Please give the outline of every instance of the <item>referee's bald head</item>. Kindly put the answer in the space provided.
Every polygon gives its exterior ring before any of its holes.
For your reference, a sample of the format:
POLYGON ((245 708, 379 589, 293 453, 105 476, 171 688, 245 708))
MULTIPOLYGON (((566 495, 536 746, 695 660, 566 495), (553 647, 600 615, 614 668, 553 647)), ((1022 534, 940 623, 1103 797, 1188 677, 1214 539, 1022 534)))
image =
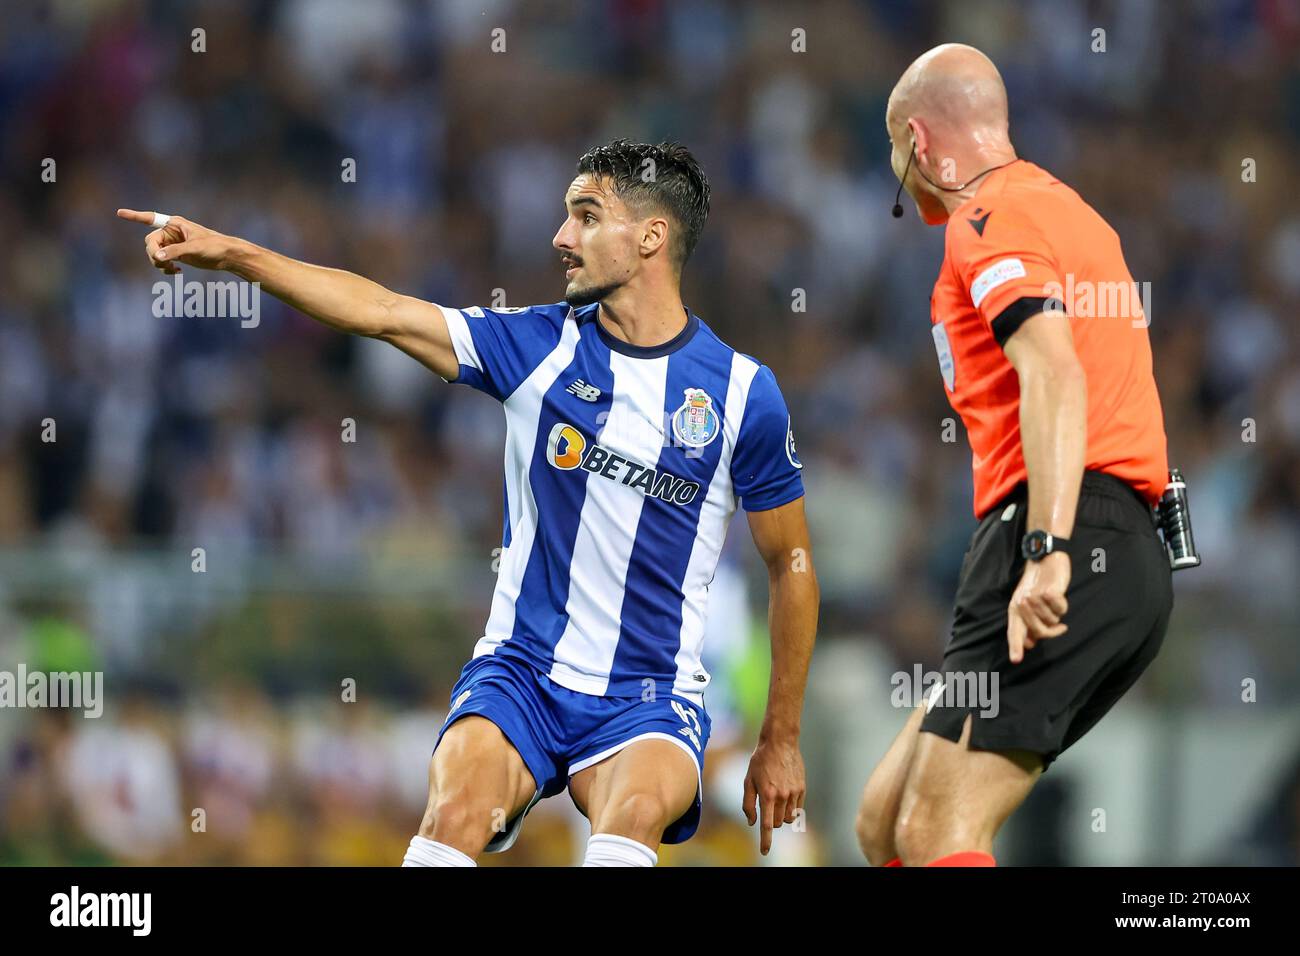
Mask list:
POLYGON ((946 219, 942 190, 933 188, 934 181, 944 185, 959 184, 979 170, 1014 157, 1009 137, 1008 103, 1005 87, 996 66, 985 54, 969 45, 950 43, 928 50, 908 66, 890 94, 885 120, 893 147, 894 172, 902 179, 913 145, 917 152, 914 161, 924 176, 903 180, 926 222, 938 223, 946 219))
POLYGON ((887 121, 892 129, 916 116, 932 126, 935 133, 987 130, 1006 136, 1008 125, 1008 110, 1005 86, 995 64, 978 49, 962 44, 944 44, 928 51, 916 59, 901 76, 890 97, 887 112, 887 121))

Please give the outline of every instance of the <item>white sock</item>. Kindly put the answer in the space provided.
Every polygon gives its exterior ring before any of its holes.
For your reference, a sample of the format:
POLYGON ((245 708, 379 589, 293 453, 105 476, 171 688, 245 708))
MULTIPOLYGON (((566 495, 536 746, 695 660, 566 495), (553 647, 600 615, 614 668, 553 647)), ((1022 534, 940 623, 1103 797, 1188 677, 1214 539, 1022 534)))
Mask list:
POLYGON ((648 846, 626 837, 610 834, 593 834, 588 840, 585 858, 583 863, 583 867, 654 867, 657 863, 657 853, 648 846))
POLYGON ((411 841, 402 863, 402 867, 476 867, 476 862, 464 853, 450 846, 416 835, 411 841))

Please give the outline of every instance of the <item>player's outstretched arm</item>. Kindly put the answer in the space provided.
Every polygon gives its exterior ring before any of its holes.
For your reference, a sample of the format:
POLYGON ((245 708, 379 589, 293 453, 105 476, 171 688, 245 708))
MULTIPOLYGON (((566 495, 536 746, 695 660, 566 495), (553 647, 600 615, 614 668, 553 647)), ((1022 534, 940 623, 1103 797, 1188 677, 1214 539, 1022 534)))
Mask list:
POLYGON ((154 213, 120 208, 116 215, 129 221, 157 227, 145 237, 145 248, 150 262, 166 274, 179 273, 181 264, 207 269, 228 271, 245 280, 258 283, 262 289, 314 319, 340 331, 382 339, 402 349, 448 381, 459 375, 459 366, 445 319, 437 305, 397 293, 354 273, 297 261, 234 236, 223 235, 180 216, 159 216, 154 213))
POLYGON ((752 534, 769 573, 769 625, 772 647, 772 663, 767 706, 758 744, 752 756, 746 777, 743 809, 751 826, 761 818, 760 850, 765 856, 771 847, 772 829, 784 823, 794 823, 796 811, 803 808, 806 790, 804 767, 798 744, 805 689, 817 627, 819 596, 802 496, 786 505, 747 514, 752 534))

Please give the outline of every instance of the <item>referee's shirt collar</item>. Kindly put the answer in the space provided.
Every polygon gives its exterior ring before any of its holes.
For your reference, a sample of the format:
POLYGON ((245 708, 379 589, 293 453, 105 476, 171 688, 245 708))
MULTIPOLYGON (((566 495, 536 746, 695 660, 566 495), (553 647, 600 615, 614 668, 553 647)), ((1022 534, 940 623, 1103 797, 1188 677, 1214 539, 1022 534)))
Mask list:
POLYGON ((1008 176, 1023 170, 1032 165, 1022 157, 1018 157, 1006 165, 991 171, 977 185, 975 193, 959 207, 953 211, 954 216, 960 210, 964 210, 970 206, 977 205, 982 193, 986 201, 990 200, 990 195, 998 189, 1008 176), (996 181, 1000 185, 996 187, 990 184, 996 181))

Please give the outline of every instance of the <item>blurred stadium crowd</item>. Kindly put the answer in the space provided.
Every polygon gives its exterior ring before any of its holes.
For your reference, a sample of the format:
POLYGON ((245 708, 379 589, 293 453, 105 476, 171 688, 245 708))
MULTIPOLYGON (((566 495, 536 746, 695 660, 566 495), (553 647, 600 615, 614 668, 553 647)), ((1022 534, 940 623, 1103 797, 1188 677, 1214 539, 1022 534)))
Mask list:
MULTIPOLYGON (((1203 568, 1176 577, 1179 604, 1163 657, 1136 692, 1168 708, 1240 709, 1243 676, 1258 680, 1260 709, 1300 702, 1300 191, 1293 182, 1300 139, 1300 6, 1292 0, 827 2, 408 0, 106 1, 16 5, 0 23, 0 276, 0 661, 103 668, 111 699, 104 719, 0 711, 0 862, 397 862, 423 807, 424 766, 447 692, 484 621, 500 527, 501 417, 489 398, 445 384, 391 347, 334 334, 265 297, 256 329, 222 318, 156 318, 141 232, 113 219, 116 206, 162 210, 452 306, 556 301, 563 275, 550 244, 577 156, 614 136, 686 142, 712 178, 713 213, 684 281, 684 301, 723 337, 773 367, 793 410, 824 600, 822 642, 873 641, 902 667, 939 665, 958 567, 972 526, 968 446, 942 440, 949 416, 928 329, 928 295, 942 255, 942 231, 888 217, 894 190, 883 118, 889 88, 913 56, 947 38, 978 44, 996 60, 1008 85, 1018 151, 1075 186, 1119 231, 1136 280, 1151 283, 1151 330, 1173 462, 1188 475, 1203 568), (339 680, 352 676, 360 689, 356 705, 337 704, 339 680), (205 808, 210 839, 194 841, 192 808, 205 808), (343 159, 356 160, 356 182, 341 181, 343 159), (206 553, 205 575, 190 572, 197 546, 206 553), (346 418, 356 421, 356 443, 339 440, 346 418)), ((732 618, 724 672, 735 727, 709 755, 725 780, 762 704, 762 577, 751 590, 754 619, 732 618)), ((750 862, 756 840, 734 821, 739 787, 679 861, 750 862)), ((562 807, 532 822, 512 862, 568 862, 574 821, 562 807)), ((1283 862, 1300 860, 1300 783, 1292 781, 1270 832, 1283 862)), ((740 582, 756 573, 742 519, 728 549, 740 582)))

